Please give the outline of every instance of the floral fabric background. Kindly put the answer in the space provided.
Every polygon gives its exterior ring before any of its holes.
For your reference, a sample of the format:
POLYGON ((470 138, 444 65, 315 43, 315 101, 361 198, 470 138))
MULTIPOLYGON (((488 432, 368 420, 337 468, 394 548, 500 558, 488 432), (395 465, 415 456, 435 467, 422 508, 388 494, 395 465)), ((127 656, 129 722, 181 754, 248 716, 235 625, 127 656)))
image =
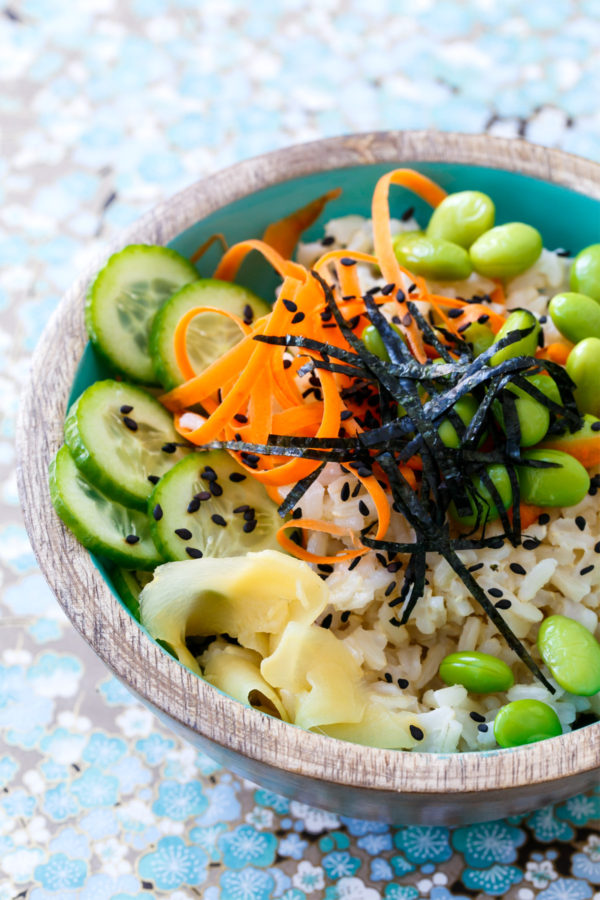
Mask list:
POLYGON ((13 439, 18 392, 43 325, 76 273, 113 233, 165 196, 231 162, 294 142, 354 130, 428 127, 524 137, 600 160, 600 3, 596 0, 461 0, 278 0, 78 0, 9 0, 0 11, 0 199, 0 856, 0 900, 194 900, 316 900, 441 900, 488 895, 533 900, 586 900, 600 895, 600 791, 513 820, 456 829, 390 826, 339 817, 280 798, 233 776, 173 737, 107 673, 65 620, 36 566, 18 510, 13 439))

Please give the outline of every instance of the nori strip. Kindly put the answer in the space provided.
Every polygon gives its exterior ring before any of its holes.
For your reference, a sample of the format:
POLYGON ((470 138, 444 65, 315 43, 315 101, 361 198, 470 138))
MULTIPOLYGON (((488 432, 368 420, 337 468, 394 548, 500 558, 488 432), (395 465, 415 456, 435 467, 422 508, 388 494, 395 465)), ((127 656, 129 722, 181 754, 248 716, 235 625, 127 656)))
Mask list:
POLYGON ((283 518, 294 508, 302 497, 319 476, 327 463, 325 461, 311 473, 296 483, 292 490, 288 494, 283 502, 278 509, 279 515, 283 518))

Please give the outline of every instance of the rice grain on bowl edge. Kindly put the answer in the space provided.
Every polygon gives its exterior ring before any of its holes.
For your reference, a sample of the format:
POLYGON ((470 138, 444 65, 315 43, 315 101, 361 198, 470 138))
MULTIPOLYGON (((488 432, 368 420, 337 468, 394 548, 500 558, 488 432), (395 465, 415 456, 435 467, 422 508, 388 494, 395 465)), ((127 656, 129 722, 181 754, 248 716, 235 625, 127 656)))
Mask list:
MULTIPOLYGON (((406 627, 390 623, 390 603, 397 592, 396 576, 408 562, 408 556, 389 557, 372 551, 358 560, 314 568, 326 579, 331 603, 319 622, 338 636, 362 667, 367 681, 390 709, 418 713, 425 737, 413 749, 437 752, 492 749, 496 746, 492 724, 497 711, 508 701, 529 698, 541 700, 554 708, 565 732, 570 731, 576 717, 587 711, 600 716, 600 696, 582 697, 567 693, 552 679, 556 694, 550 693, 513 654, 492 623, 470 596, 466 586, 441 555, 428 554, 426 589, 406 627), (460 685, 445 686, 437 674, 442 658, 456 650, 477 650, 503 659, 515 672, 515 684, 504 694, 473 695, 460 685)), ((542 514, 540 521, 527 529, 522 545, 516 548, 507 541, 500 547, 458 552, 536 661, 541 662, 534 635, 544 616, 560 613, 573 619, 597 634, 600 575, 600 512, 593 491, 577 506, 542 514)), ((360 482, 350 473, 341 473, 337 465, 328 465, 301 499, 303 515, 360 531, 369 519, 360 482)), ((568 288, 569 259, 562 253, 544 249, 537 263, 507 284, 507 309, 528 308, 540 317, 546 343, 562 339, 549 317, 545 318, 548 302, 555 293, 568 288)), ((361 216, 351 215, 328 222, 324 229, 327 249, 373 250, 371 221, 361 216)), ((495 284, 474 272, 467 281, 430 285, 436 293, 460 297, 490 294, 495 284)), ((334 554, 339 547, 327 534, 314 533, 308 538, 307 550, 318 555, 334 554)), ((389 540, 408 541, 415 538, 404 518, 393 512, 389 540)), ((323 241, 299 245, 297 260, 308 267, 323 251, 323 241)), ((363 292, 381 283, 369 266, 358 264, 363 292)), ((392 221, 392 233, 418 230, 419 224, 413 218, 392 221)), ((201 665, 223 649, 226 642, 219 638, 200 659, 201 665)), ((501 534, 499 526, 491 525, 488 535, 501 534)), ((398 308, 379 307, 391 317, 398 308)), ((490 303, 490 308, 502 313, 503 309, 490 303)), ((426 313, 428 304, 418 304, 426 313)))

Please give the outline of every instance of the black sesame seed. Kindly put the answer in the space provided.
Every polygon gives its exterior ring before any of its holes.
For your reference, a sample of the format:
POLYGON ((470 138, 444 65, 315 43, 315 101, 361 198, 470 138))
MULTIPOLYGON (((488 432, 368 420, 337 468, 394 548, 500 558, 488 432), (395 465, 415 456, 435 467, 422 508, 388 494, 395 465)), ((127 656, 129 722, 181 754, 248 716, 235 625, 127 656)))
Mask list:
POLYGON ((342 301, 350 301, 356 299, 356 295, 346 295, 341 297, 342 301))
POLYGON ((174 533, 181 539, 186 541, 191 539, 193 533, 189 529, 185 528, 174 529, 174 533))
POLYGON ((350 487, 349 482, 345 481, 343 485, 341 490, 340 495, 341 500, 345 502, 349 499, 350 493, 350 487))
POLYGON ((305 313, 301 312, 297 312, 292 318, 291 320, 292 324, 297 324, 303 321, 305 317, 305 313))
POLYGON ((202 558, 203 554, 201 550, 193 547, 186 547, 185 550, 189 557, 195 559, 202 558))
POLYGON ((413 206, 412 206, 408 208, 407 208, 401 217, 401 221, 405 222, 411 219, 414 215, 415 210, 413 206))
POLYGON ((352 417, 352 412, 349 410, 345 410, 341 413, 340 417, 342 421, 346 421, 352 417))
POLYGON ((524 567, 521 565, 517 563, 511 563, 510 566, 511 571, 516 574, 521 575, 526 575, 526 571, 524 567))
POLYGON ((156 504, 153 509, 153 518, 157 521, 161 520, 163 516, 163 512, 162 508, 160 504, 156 504))
POLYGON ((465 311, 461 308, 453 308, 455 309, 451 309, 447 312, 447 316, 452 319, 457 318, 463 315, 465 311))
POLYGON ((125 404, 120 407, 120 411, 123 415, 127 415, 129 413, 133 410, 133 406, 125 404))
POLYGON ((400 561, 394 561, 387 564, 386 568, 389 573, 393 574, 399 571, 402 567, 403 563, 400 561))
POLYGON ((317 567, 320 571, 329 574, 333 573, 334 569, 333 565, 327 564, 318 564, 317 567))
POLYGON ((248 304, 247 303, 244 307, 243 311, 244 319, 252 321, 253 319, 253 315, 254 315, 252 307, 248 304))
POLYGON ((357 483, 352 493, 352 498, 356 498, 356 497, 360 491, 361 487, 360 481, 359 483, 357 483))
POLYGON ((250 506, 247 504, 243 504, 233 509, 233 513, 244 513, 249 510, 250 510, 250 506))
POLYGON ((375 555, 378 562, 381 566, 386 567, 387 565, 387 560, 383 553, 378 553, 375 554, 375 555))
POLYGON ((207 465, 203 470, 201 474, 201 479, 210 481, 213 480, 217 480, 218 478, 217 474, 213 468, 207 465))
POLYGON ((410 731, 413 738, 418 741, 423 740, 424 736, 423 730, 415 725, 411 724, 410 727, 410 731))
POLYGON ((189 503, 187 507, 187 513, 195 513, 200 507, 200 500, 195 496, 189 503))
POLYGON ((463 333, 469 328, 471 323, 467 322, 460 326, 459 326, 457 330, 459 334, 463 333))
POLYGON ((488 732, 488 724, 484 723, 482 723, 478 725, 478 730, 479 732, 484 733, 488 732))
POLYGON ((393 677, 390 672, 386 672, 384 675, 385 681, 388 683, 392 683, 393 681, 393 677))
POLYGON ((584 517, 580 515, 575 518, 575 523, 578 528, 580 531, 584 531, 587 523, 585 517, 584 517))
POLYGON ((291 360, 290 360, 286 358, 284 359, 283 360, 283 368, 284 370, 288 369, 291 365, 291 360))
POLYGON ((332 623, 333 617, 331 613, 328 613, 324 618, 321 623, 320 622, 322 628, 329 629, 332 623))
POLYGON ((412 322, 412 316, 408 313, 402 317, 402 324, 406 327, 410 326, 412 322))
POLYGON ((124 425, 130 430, 134 432, 138 430, 138 425, 136 421, 130 417, 126 415, 123 419, 124 425))
POLYGON ((497 598, 502 597, 503 593, 502 589, 491 587, 488 592, 491 596, 497 598))
POLYGON ((132 545, 137 543, 140 539, 139 535, 130 534, 126 536, 125 540, 128 544, 132 545))
POLYGON ((476 722, 481 723, 485 722, 485 716, 484 716, 478 712, 474 711, 471 711, 470 714, 471 719, 476 722))
POLYGON ((482 314, 477 318, 477 322, 480 324, 485 324, 489 319, 490 318, 489 314, 482 314))
POLYGON ((342 623, 346 623, 351 615, 351 611, 350 610, 346 610, 344 611, 343 611, 340 617, 340 619, 342 623))
POLYGON ((600 553, 600 541, 596 543, 594 547, 594 552, 596 553, 600 553))
POLYGON ((402 689, 406 689, 409 685, 409 681, 407 679, 403 678, 398 678, 397 681, 398 686, 402 689))
POLYGON ((245 521, 253 521, 256 517, 255 508, 248 506, 243 512, 243 517, 245 521))
POLYGON ((171 454, 175 453, 177 448, 176 447, 175 443, 169 442, 167 443, 166 443, 162 446, 161 450, 166 453, 171 454))
POLYGON ((495 604, 496 609, 505 610, 510 608, 512 604, 510 600, 509 600, 505 598, 500 600, 495 604))
POLYGON ((360 513, 364 516, 368 516, 370 511, 368 506, 362 499, 359 501, 358 508, 360 513))
POLYGON ((349 257, 343 257, 340 259, 340 263, 344 266, 349 267, 349 266, 353 266, 356 264, 356 260, 353 259, 349 257))
POLYGON ((396 586, 396 582, 397 581, 393 580, 388 585, 385 591, 385 596, 388 597, 394 590, 396 586))
POLYGON ((302 517, 302 509, 299 507, 295 508, 292 513, 292 518, 294 519, 298 519, 302 517))
POLYGON ((350 563, 348 567, 348 571, 352 571, 353 569, 357 567, 361 560, 361 556, 356 556, 350 563))
POLYGON ((396 300, 400 303, 404 303, 406 299, 406 296, 403 290, 402 291, 401 289, 397 291, 396 296, 396 300))
POLYGON ((591 428, 592 431, 600 431, 600 421, 599 421, 592 423, 591 428))
POLYGON ((243 531, 246 533, 250 533, 256 528, 257 524, 257 520, 253 518, 253 520, 244 522, 243 531))
POLYGON ((223 516, 219 514, 214 514, 210 517, 214 524, 224 527, 228 524, 227 523, 223 516))
POLYGON ((484 567, 484 563, 481 562, 468 567, 468 571, 472 573, 473 572, 477 571, 484 567))
POLYGON ((417 289, 417 287, 415 283, 411 283, 408 287, 408 289, 407 289, 409 294, 414 293, 417 289))
POLYGON ((391 283, 387 284, 381 288, 381 291, 382 295, 387 296, 392 293, 395 287, 395 284, 391 283))
POLYGON ((594 564, 591 564, 581 569, 579 574, 582 576, 589 574, 595 568, 594 564))
POLYGON ((247 475, 243 473, 237 472, 232 472, 229 476, 229 480, 233 482, 240 482, 246 479, 247 475))
POLYGON ((154 485, 155 485, 159 482, 160 478, 159 476, 153 475, 149 475, 147 478, 148 481, 154 485))
POLYGON ((538 518, 538 523, 541 525, 545 525, 549 523, 550 521, 550 515, 546 513, 542 513, 538 518))
POLYGON ((248 422, 248 417, 243 414, 239 413, 233 416, 234 420, 242 424, 244 424, 248 422))
POLYGON ((539 323, 541 324, 545 324, 547 321, 547 316, 545 315, 543 315, 539 317, 539 323))
POLYGON ((200 501, 205 501, 210 499, 211 495, 209 491, 201 491, 194 495, 196 500, 197 499, 200 501))
POLYGON ((291 312, 296 312, 298 308, 296 303, 294 301, 287 299, 283 299, 282 302, 286 309, 291 312))
POLYGON ((335 242, 335 240, 334 236, 329 235, 325 235, 321 240, 321 244, 324 246, 329 246, 335 242))
POLYGON ((216 497, 223 495, 223 489, 220 484, 212 480, 209 484, 210 493, 216 497))
POLYGON ((540 544, 539 540, 535 538, 530 538, 532 539, 527 539, 523 541, 523 545, 524 549, 529 550, 534 550, 538 548, 540 544))

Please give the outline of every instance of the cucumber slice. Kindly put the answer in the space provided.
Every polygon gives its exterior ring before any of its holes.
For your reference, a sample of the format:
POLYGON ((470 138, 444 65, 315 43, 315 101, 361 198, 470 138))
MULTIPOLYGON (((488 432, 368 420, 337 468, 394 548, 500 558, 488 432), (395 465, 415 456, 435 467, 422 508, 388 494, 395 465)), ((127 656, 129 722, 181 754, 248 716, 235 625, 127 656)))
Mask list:
POLYGON ((110 257, 90 286, 86 300, 85 317, 89 337, 96 348, 112 367, 136 381, 149 384, 157 383, 148 349, 149 333, 153 317, 168 298, 182 287, 198 278, 198 274, 193 265, 178 253, 166 247, 143 245, 131 245, 110 257))
POLYGON ((65 424, 65 441, 75 462, 87 479, 111 499, 135 509, 145 510, 156 480, 187 454, 188 450, 174 445, 182 440, 175 430, 171 416, 153 396, 139 387, 111 380, 106 380, 95 383, 86 389, 69 411, 65 424))
POLYGON ((83 545, 92 552, 129 568, 148 570, 153 569, 163 561, 152 540, 147 516, 113 502, 87 481, 78 469, 67 448, 64 444, 50 464, 49 473, 51 499, 59 516, 83 545), (139 538, 135 543, 129 543, 128 537, 139 538))
MULTIPOLYGON (((151 328, 149 346, 156 376, 166 389, 172 389, 186 380, 176 361, 173 346, 173 339, 176 326, 185 313, 197 306, 213 306, 235 314, 245 320, 250 307, 253 319, 269 314, 271 306, 248 290, 238 285, 214 279, 201 279, 180 290, 169 299, 156 315, 151 328)), ((204 313, 195 317, 189 325, 186 344, 190 361, 195 371, 199 373, 241 339, 241 330, 227 317, 216 314, 204 313)))
POLYGON ((112 580, 115 588, 124 604, 139 623, 140 619, 140 611, 139 598, 141 591, 152 579, 152 573, 143 571, 132 571, 122 568, 117 568, 112 573, 112 580))
POLYGON ((282 522, 275 505, 270 499, 263 486, 245 473, 241 466, 224 450, 194 452, 163 476, 149 500, 152 534, 157 546, 168 560, 183 560, 200 556, 217 557, 235 556, 267 549, 280 549, 275 535, 282 522), (211 481, 211 470, 218 478, 211 481), (254 509, 254 520, 248 511, 254 509), (243 506, 239 512, 233 511, 243 506))

